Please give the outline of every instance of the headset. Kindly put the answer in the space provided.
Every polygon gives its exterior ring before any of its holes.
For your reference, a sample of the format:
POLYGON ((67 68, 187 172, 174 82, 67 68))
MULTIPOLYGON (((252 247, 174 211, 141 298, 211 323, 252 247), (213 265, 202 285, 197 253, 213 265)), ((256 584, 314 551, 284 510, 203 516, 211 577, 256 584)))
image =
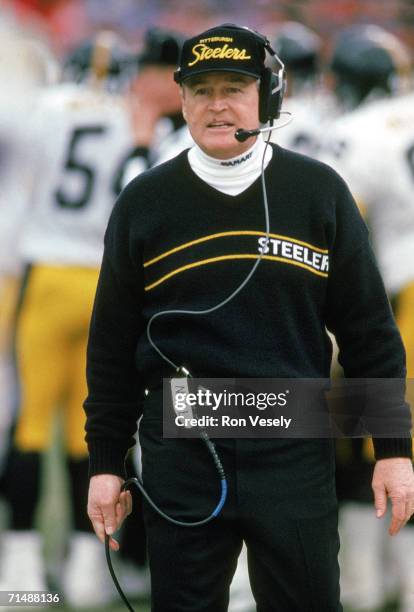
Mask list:
MULTIPOLYGON (((264 67, 260 77, 258 118, 261 124, 265 124, 269 123, 269 128, 251 130, 247 130, 240 128, 235 132, 235 137, 239 142, 243 142, 252 136, 275 129, 272 127, 274 120, 279 119, 282 113, 281 109, 287 85, 285 66, 281 59, 276 53, 266 36, 245 26, 237 26, 233 24, 224 24, 225 27, 241 30, 246 30, 258 41, 277 63, 279 68, 277 72, 273 72, 270 67, 264 67)), ((283 127, 285 124, 278 127, 283 127)))
MULTIPOLYGON (((286 87, 286 76, 284 64, 273 48, 266 36, 246 26, 240 26, 230 23, 226 23, 219 26, 224 28, 247 32, 253 36, 256 40, 276 61, 279 67, 276 73, 272 71, 270 67, 264 67, 260 76, 259 95, 259 106, 258 117, 261 124, 273 123, 274 119, 279 119, 281 112, 281 108, 286 87)), ((181 70, 179 67, 174 73, 174 81, 181 85, 181 70)))
POLYGON ((286 74, 284 64, 271 45, 267 37, 260 33, 247 27, 232 26, 231 24, 224 24, 231 28, 246 30, 256 38, 256 39, 273 58, 277 63, 279 67, 277 73, 272 71, 270 67, 265 67, 262 72, 260 80, 259 93, 259 120, 261 124, 272 123, 275 119, 279 119, 284 95, 286 90, 286 74))
POLYGON ((281 66, 278 73, 274 73, 270 68, 266 67, 261 78, 259 90, 259 119, 260 123, 273 123, 274 120, 280 118, 281 110, 284 94, 286 90, 286 77, 284 67, 279 58, 275 55, 281 66))

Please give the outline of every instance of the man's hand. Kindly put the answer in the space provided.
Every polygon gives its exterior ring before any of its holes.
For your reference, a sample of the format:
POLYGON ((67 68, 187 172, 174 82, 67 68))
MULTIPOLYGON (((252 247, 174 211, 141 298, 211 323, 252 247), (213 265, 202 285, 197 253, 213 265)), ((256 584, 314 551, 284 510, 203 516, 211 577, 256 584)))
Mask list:
POLYGON ((149 148, 153 146, 156 127, 161 118, 178 113, 181 108, 180 89, 173 79, 173 66, 145 66, 138 74, 131 86, 129 94, 126 99, 131 119, 135 145, 149 148))
MULTIPOLYGON (((120 528, 123 521, 132 511, 132 498, 129 491, 120 492, 124 480, 117 476, 110 474, 94 475, 90 480, 87 511, 95 532, 102 543, 105 543, 105 534, 111 535, 120 528)), ((118 550, 119 546, 118 542, 110 536, 109 542, 111 550, 118 550)))
POLYGON ((407 458, 390 458, 377 461, 374 471, 372 483, 372 487, 374 492, 376 513, 378 518, 382 518, 386 512, 387 504, 387 496, 390 497, 392 505, 392 518, 389 530, 389 535, 396 535, 414 513, 414 474, 411 460, 407 458))

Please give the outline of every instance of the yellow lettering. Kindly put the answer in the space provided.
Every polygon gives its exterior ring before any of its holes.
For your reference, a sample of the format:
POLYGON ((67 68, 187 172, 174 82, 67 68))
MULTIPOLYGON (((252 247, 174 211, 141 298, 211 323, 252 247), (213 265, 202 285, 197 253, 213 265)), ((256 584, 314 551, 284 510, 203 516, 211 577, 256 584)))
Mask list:
POLYGON ((212 48, 203 43, 198 43, 192 48, 192 52, 195 58, 193 61, 188 63, 189 67, 193 66, 200 61, 218 58, 224 59, 245 60, 251 59, 251 56, 247 54, 247 49, 229 48, 227 43, 221 47, 212 48))
POLYGON ((204 49, 205 45, 201 44, 200 45, 196 45, 192 48, 192 52, 196 59, 192 62, 187 64, 190 67, 197 63, 201 58, 201 53, 198 52, 198 48, 204 49))
POLYGON ((212 37, 210 38, 202 39, 198 42, 201 43, 221 42, 227 42, 225 43, 233 42, 233 38, 229 37, 212 37))

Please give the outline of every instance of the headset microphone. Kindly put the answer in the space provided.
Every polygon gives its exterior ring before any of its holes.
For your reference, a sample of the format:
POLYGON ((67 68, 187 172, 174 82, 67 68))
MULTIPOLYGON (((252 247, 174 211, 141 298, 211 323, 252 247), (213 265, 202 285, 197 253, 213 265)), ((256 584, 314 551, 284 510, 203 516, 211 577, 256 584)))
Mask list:
POLYGON ((279 114, 284 114, 289 115, 289 119, 281 125, 276 126, 271 124, 271 125, 267 127, 254 129, 250 130, 246 130, 242 128, 237 129, 234 135, 237 141, 241 142, 245 142, 249 137, 260 135, 258 134, 270 132, 274 130, 279 129, 287 125, 292 121, 293 117, 291 112, 287 111, 279 111, 279 114))
POLYGON ((253 136, 259 135, 261 133, 270 131, 274 129, 277 129, 272 126, 265 128, 259 128, 251 130, 245 130, 241 128, 236 131, 234 137, 240 142, 244 142, 249 138, 253 136))

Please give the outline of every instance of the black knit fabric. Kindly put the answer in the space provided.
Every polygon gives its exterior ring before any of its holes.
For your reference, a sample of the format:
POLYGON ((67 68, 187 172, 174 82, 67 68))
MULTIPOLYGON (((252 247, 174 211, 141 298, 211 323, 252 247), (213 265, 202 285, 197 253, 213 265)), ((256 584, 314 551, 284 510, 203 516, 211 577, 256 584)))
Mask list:
MULTIPOLYGON (((133 440, 137 419, 141 410, 143 389, 174 373, 147 342, 146 326, 152 314, 169 309, 208 309, 226 298, 244 280, 262 248, 264 256, 248 285, 235 299, 218 311, 206 316, 175 315, 157 318, 151 330, 156 344, 174 363, 188 367, 194 377, 238 377, 329 378, 332 348, 325 328, 335 333, 340 351, 339 358, 347 377, 405 377, 405 355, 369 242, 367 229, 344 182, 333 170, 323 164, 273 145, 273 157, 265 172, 270 214, 270 241, 266 242, 263 198, 260 178, 235 198, 219 192, 198 178, 188 165, 187 152, 139 176, 123 191, 114 209, 105 238, 105 250, 91 324, 87 368, 89 394, 85 403, 91 474, 107 472, 123 475, 124 457, 133 440)), ((377 458, 396 456, 411 457, 410 416, 407 409, 407 438, 374 440, 377 458)))

